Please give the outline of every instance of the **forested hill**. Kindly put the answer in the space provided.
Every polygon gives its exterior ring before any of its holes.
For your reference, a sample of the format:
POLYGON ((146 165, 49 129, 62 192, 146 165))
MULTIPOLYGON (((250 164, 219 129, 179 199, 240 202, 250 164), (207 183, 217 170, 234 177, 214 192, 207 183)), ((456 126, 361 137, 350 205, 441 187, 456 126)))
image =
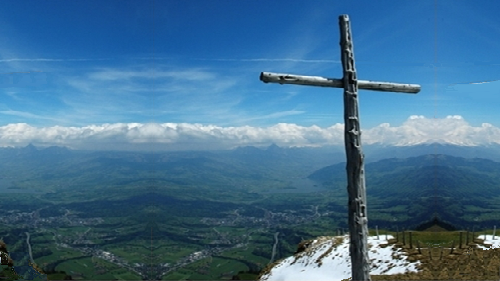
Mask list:
MULTIPOLYGON (((366 182, 368 195, 381 196, 410 195, 428 196, 432 194, 436 196, 477 196, 488 197, 500 194, 500 162, 478 158, 470 159, 445 155, 429 155, 401 159, 397 158, 386 159, 376 162, 365 164, 366 182)), ((346 163, 340 163, 317 170, 307 177, 325 185, 337 185, 340 181, 344 186, 346 182, 346 163)))
MULTIPOLYGON (((425 155, 421 156, 402 159, 398 158, 387 159, 365 165, 367 197, 383 199, 383 205, 370 204, 370 202, 380 202, 374 199, 368 202, 371 209, 386 209, 388 215, 401 214, 401 210, 405 209, 408 216, 408 222, 427 221, 435 212, 445 221, 463 226, 469 226, 476 222, 483 222, 485 226, 492 227, 494 221, 499 219, 499 213, 497 201, 500 197, 500 163, 485 159, 476 158, 470 159, 445 155, 425 155)), ((307 177, 326 186, 346 190, 346 163, 341 163, 321 168, 307 177)))

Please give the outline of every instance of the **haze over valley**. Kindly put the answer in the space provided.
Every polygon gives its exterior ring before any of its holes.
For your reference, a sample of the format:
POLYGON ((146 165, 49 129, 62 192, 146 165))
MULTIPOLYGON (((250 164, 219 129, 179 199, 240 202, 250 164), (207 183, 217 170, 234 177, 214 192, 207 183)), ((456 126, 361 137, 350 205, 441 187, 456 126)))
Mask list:
MULTIPOLYGON (((440 242, 456 239, 452 230, 486 231, 499 226, 500 174, 500 53, 497 3, 465 1, 332 1, 327 0, 307 1, 201 1, 115 0, 97 1, 32 1, 6 0, 0 1, 0 36, 0 228, 0 279, 14 274, 48 280, 255 280, 267 266, 292 256, 311 238, 347 235, 346 128, 360 136, 365 159, 368 225, 371 235, 375 229, 397 238, 401 229, 424 230, 434 225, 445 233, 440 242), (342 88, 268 84, 260 80, 262 71, 338 79, 355 69, 356 79, 420 85, 418 94, 371 91, 357 88, 358 117, 346 116, 342 88), (349 15, 353 65, 344 73, 339 15, 349 15)), ((433 237, 421 231, 425 243, 434 243, 433 237)))
MULTIPOLYGON (((74 278, 95 279, 113 278, 136 279, 178 279, 183 277, 225 279, 246 271, 256 274, 270 262, 292 255, 300 241, 322 235, 334 235, 347 230, 347 199, 344 156, 340 147, 308 148, 285 148, 274 145, 262 148, 248 146, 224 151, 185 151, 154 153, 106 151, 76 151, 61 147, 38 148, 32 145, 21 148, 2 148, 0 152, 4 195, 0 208, 5 215, 0 218, 0 235, 13 251, 12 258, 22 264, 30 258, 25 236, 29 233, 33 260, 48 272, 63 271, 74 278)), ((457 228, 490 228, 498 220, 499 180, 500 163, 482 157, 496 157, 494 153, 483 154, 480 148, 434 144, 400 148, 367 146, 367 158, 388 153, 404 157, 369 161, 366 165, 369 226, 392 230, 416 228, 438 216, 440 220, 457 228), (455 151, 475 158, 465 158, 442 154, 431 154, 437 151, 455 151)))

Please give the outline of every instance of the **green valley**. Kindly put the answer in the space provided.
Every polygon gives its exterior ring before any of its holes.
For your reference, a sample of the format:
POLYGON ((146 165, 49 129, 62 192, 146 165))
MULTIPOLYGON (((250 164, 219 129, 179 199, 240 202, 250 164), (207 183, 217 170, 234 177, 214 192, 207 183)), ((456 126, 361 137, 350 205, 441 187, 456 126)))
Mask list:
MULTIPOLYGON (((347 230, 347 194, 345 186, 345 164, 341 163, 326 167, 327 157, 307 157, 307 152, 293 153, 288 150, 274 147, 256 156, 257 151, 252 150, 253 157, 247 157, 250 149, 221 153, 195 152, 148 154, 110 152, 106 153, 61 151, 57 156, 48 157, 42 150, 28 152, 16 151, 18 157, 15 168, 9 168, 11 156, 0 150, 0 158, 4 159, 3 178, 25 193, 4 193, 2 197, 0 224, 0 236, 7 244, 15 264, 26 264, 29 259, 25 233, 29 233, 33 259, 52 278, 63 272, 75 279, 113 280, 161 279, 168 280, 191 279, 231 279, 234 275, 254 277, 270 262, 293 254, 301 241, 324 235, 335 235, 347 230)), ((468 159, 449 156, 426 155, 412 158, 383 160, 366 164, 369 226, 392 231, 415 228, 437 216, 444 222, 459 228, 490 229, 498 218, 498 205, 494 203, 500 196, 496 183, 500 176, 500 163, 484 159, 468 159)))

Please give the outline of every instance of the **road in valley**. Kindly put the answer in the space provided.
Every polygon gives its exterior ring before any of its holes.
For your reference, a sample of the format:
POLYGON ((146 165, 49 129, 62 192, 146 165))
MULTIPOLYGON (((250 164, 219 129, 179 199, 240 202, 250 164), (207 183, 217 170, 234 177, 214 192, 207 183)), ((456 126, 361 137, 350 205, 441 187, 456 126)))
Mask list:
POLYGON ((276 252, 276 248, 278 244, 278 238, 279 232, 276 232, 274 235, 275 242, 273 246, 271 260, 270 258, 270 262, 271 264, 274 260, 274 259, 276 252))
POLYGON ((24 233, 28 236, 27 237, 26 242, 28 246, 30 259, 32 264, 33 262, 34 264, 34 259, 33 259, 31 246, 29 241, 30 239, 30 234, 27 232, 24 233))

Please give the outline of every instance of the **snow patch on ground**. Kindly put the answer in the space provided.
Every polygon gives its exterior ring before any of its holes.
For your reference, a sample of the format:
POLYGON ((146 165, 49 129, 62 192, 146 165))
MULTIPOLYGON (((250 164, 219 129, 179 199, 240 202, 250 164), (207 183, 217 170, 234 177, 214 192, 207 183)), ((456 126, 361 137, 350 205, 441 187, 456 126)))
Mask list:
POLYGON ((495 235, 495 237, 492 235, 480 235, 476 237, 478 238, 476 239, 484 239, 483 245, 478 244, 478 248, 480 248, 484 250, 487 250, 491 248, 500 248, 500 237, 497 235, 495 235))
MULTIPOLYGON (((301 281, 305 280, 330 281, 340 281, 351 277, 351 262, 349 252, 349 238, 346 234, 345 236, 325 237, 320 237, 313 241, 309 247, 302 252, 290 257, 284 259, 279 262, 271 269, 269 273, 262 276, 260 281, 301 281)), ((371 262, 370 275, 389 275, 410 272, 418 272, 417 266, 420 262, 409 262, 404 251, 395 247, 395 245, 388 245, 388 240, 394 237, 390 235, 380 235, 378 240, 376 235, 368 237, 369 253, 369 258, 371 262)))

